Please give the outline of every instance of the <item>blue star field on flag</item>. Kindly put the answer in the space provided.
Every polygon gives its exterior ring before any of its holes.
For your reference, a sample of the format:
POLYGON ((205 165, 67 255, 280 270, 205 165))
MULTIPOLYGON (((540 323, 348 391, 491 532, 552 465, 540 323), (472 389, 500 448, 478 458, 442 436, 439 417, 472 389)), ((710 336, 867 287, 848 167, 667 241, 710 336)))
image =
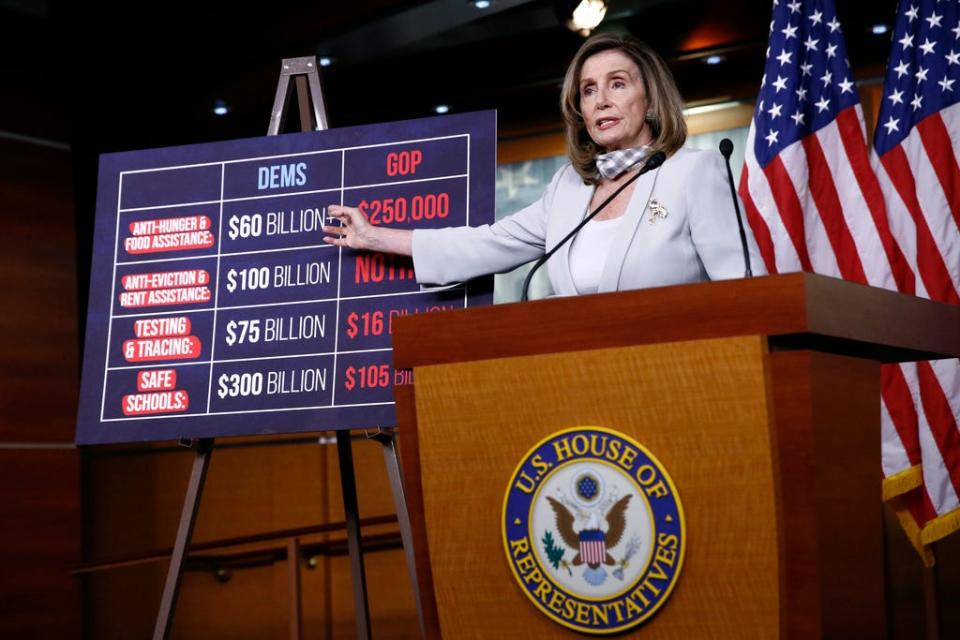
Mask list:
POLYGON ((860 102, 850 71, 841 29, 832 0, 775 0, 764 75, 754 118, 756 124, 755 155, 763 168, 785 148, 833 121, 841 110, 860 102))
POLYGON ((956 0, 913 0, 901 3, 893 33, 891 54, 884 86, 883 102, 880 111, 874 146, 878 154, 882 155, 902 142, 916 123, 960 100, 960 5, 956 0))

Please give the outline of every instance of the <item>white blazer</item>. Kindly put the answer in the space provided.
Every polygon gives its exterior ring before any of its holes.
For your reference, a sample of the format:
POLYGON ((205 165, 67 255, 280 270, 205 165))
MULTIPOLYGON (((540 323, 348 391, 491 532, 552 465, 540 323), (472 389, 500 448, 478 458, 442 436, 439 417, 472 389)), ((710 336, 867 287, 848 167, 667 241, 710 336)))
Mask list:
MULTIPOLYGON (((598 293, 744 276, 742 249, 724 161, 719 152, 682 148, 659 168, 640 177, 616 232, 616 238, 604 262, 598 293), (661 215, 653 215, 653 209, 661 209, 661 215)), ((412 245, 415 274, 421 284, 444 285, 491 273, 505 272, 539 257, 553 247, 585 217, 595 187, 586 184, 568 163, 556 173, 539 201, 491 225, 413 231, 412 245)), ((569 241, 546 264, 551 284, 557 295, 578 295, 570 272, 569 241)), ((744 220, 753 274, 766 274, 755 238, 744 220)))

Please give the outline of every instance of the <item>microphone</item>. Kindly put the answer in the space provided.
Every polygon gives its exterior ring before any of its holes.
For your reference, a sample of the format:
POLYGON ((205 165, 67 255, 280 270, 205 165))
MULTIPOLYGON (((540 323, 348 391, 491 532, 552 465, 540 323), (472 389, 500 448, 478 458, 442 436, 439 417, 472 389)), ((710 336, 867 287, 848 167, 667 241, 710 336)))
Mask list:
POLYGON ((548 252, 537 261, 527 275, 523 283, 521 301, 528 301, 528 291, 531 280, 534 274, 554 253, 574 236, 584 226, 609 204, 628 186, 644 174, 661 166, 666 161, 666 154, 662 151, 657 151, 649 157, 640 170, 623 184, 594 210, 590 213, 548 252))
POLYGON ((733 177, 730 162, 730 157, 734 148, 732 141, 728 138, 723 138, 719 144, 719 150, 724 157, 728 175, 731 193, 737 219, 745 267, 745 277, 752 277, 752 273, 747 243, 738 200, 735 190, 733 177))

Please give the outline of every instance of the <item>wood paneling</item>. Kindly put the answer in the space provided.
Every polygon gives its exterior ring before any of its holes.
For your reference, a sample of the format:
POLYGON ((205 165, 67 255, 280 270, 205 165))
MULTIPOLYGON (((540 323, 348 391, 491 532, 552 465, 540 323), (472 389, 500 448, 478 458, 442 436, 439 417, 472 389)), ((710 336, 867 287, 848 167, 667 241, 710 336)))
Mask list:
MULTIPOLYGON (((420 632, 403 550, 381 553, 369 554, 365 557, 365 565, 372 632, 375 638, 413 638, 420 632)), ((353 448, 360 516, 365 517, 395 512, 383 455, 382 445, 372 440, 354 440, 353 448)), ((331 613, 334 632, 331 637, 356 637, 349 558, 345 556, 330 560, 331 582, 331 613)), ((330 446, 329 468, 327 474, 328 497, 330 504, 330 519, 335 521, 344 519, 340 488, 339 467, 335 453, 330 446)), ((396 524, 364 528, 364 533, 374 533, 397 529, 396 524)))
POLYGON ((577 425, 599 425, 619 430, 639 440, 662 462, 674 480, 686 512, 688 548, 684 567, 675 591, 662 611, 643 627, 644 638, 745 637, 767 638, 775 636, 779 627, 777 524, 772 481, 763 340, 750 337, 520 357, 417 368, 416 395, 424 510, 440 624, 444 638, 514 637, 518 629, 531 638, 580 637, 543 616, 522 594, 503 557, 500 508, 511 472, 530 447, 548 434, 577 425))
MULTIPOLYGON (((323 482, 325 467, 325 446, 293 444, 216 448, 213 452, 194 536, 194 542, 252 534, 264 531, 300 527, 324 521, 327 489, 323 482)), ((85 497, 85 517, 88 529, 96 529, 96 535, 90 537, 87 547, 87 561, 170 546, 174 538, 193 456, 188 449, 172 448, 159 450, 131 448, 100 453, 98 449, 88 450, 85 468, 87 491, 85 497)))
MULTIPOLYGON (((418 554, 430 553, 422 583, 437 602, 437 621, 446 636, 467 633, 460 618, 504 632, 497 620, 477 620, 467 609, 470 599, 485 602, 472 586, 481 582, 450 558, 458 554, 453 531, 465 535, 458 552, 474 557, 497 553, 494 532, 473 533, 486 518, 496 518, 494 492, 475 473, 507 475, 526 449, 514 442, 518 434, 542 424, 543 415, 564 417, 570 424, 596 422, 581 417, 583 410, 609 404, 621 412, 648 403, 649 382, 637 383, 633 367, 621 368, 617 361, 582 371, 604 347, 649 344, 682 352, 687 343, 673 341, 684 335, 698 338, 755 331, 768 333, 767 404, 775 409, 768 438, 774 465, 766 479, 777 498, 779 623, 775 635, 786 637, 883 637, 885 630, 883 526, 879 496, 879 358, 913 356, 928 351, 956 356, 960 345, 958 309, 818 276, 794 275, 658 289, 591 297, 587 323, 581 299, 557 299, 400 320, 396 335, 395 364, 415 368, 416 392, 398 395, 399 403, 416 402, 416 416, 402 409, 404 457, 410 477, 408 491, 412 511, 423 519, 418 554), (602 381, 618 385, 630 380, 635 394, 610 401, 602 381)), ((893 637, 902 637, 903 602, 893 602, 893 637)), ((895 573, 891 595, 902 589, 916 595, 917 585, 895 573)), ((670 411, 681 411, 695 395, 680 391, 670 411)), ((940 583, 955 583, 956 569, 941 563, 940 583)), ((722 482, 752 477, 739 469, 715 475, 722 482)), ((510 582, 509 572, 503 567, 482 569, 500 580, 510 582)), ((743 616, 744 634, 754 632, 754 618, 743 616)), ((659 376, 671 375, 669 366, 651 367, 659 376)), ((739 398, 740 389, 726 391, 731 399, 739 398)), ((624 354, 640 347, 619 348, 624 354)), ((491 581, 478 590, 495 588, 491 581)))
POLYGON ((709 132, 749 126, 753 115, 754 108, 753 104, 739 104, 729 108, 693 115, 686 118, 688 129, 688 135, 696 135, 709 132))
POLYGON ((780 551, 784 569, 780 586, 784 608, 782 637, 802 639, 815 637, 878 638, 884 634, 884 563, 882 510, 880 505, 879 366, 876 362, 820 353, 798 351, 770 354, 773 402, 776 428, 771 432, 781 521, 780 551))
POLYGON ((75 243, 71 156, 63 151, 0 139, 0 217, 4 230, 0 237, 0 293, 0 331, 4 366, 0 378, 0 442, 72 442, 78 389, 75 243))
POLYGON ((0 637, 21 638, 78 637, 81 630, 81 603, 79 583, 68 573, 69 566, 79 561, 81 548, 79 457, 72 444, 76 411, 77 377, 77 345, 74 228, 70 153, 0 138, 0 277, 0 324, 2 367, 0 374, 0 637))
POLYGON ((590 298, 591 322, 583 322, 583 300, 574 296, 397 318, 394 328, 394 365, 406 368, 448 362, 715 337, 763 334, 771 336, 771 348, 843 350, 906 360, 919 359, 932 353, 945 357, 960 356, 960 308, 814 274, 792 274, 683 285, 597 295, 590 298))
MULTIPOLYGON (((299 438, 272 443, 252 438, 231 441, 237 446, 214 449, 193 540, 198 542, 342 520, 339 473, 334 448, 299 438)), ((142 447, 99 447, 88 450, 85 465, 87 500, 85 523, 88 542, 88 562, 172 545, 193 454, 186 450, 152 445, 142 447)), ((186 572, 174 622, 173 638, 288 638, 290 595, 287 562, 282 562, 234 569, 228 582, 219 582, 209 570, 186 572)), ((165 574, 166 560, 155 563, 97 573, 88 577, 88 635, 98 638, 143 637, 152 631, 165 574), (138 593, 136 603, 129 596, 138 593)), ((352 638, 356 635, 348 557, 317 557, 315 568, 301 567, 303 627, 305 638, 352 638)), ((417 636, 417 621, 403 551, 394 549, 366 554, 367 581, 373 628, 377 638, 408 638, 417 636)), ((362 440, 353 442, 361 516, 367 517, 394 513, 380 443, 362 440)), ((285 540, 222 550, 216 554, 284 546, 285 540)), ((343 538, 344 533, 305 536, 304 543, 343 538)), ((395 523, 364 528, 364 535, 396 530, 395 523)))
POLYGON ((80 584, 67 570, 80 559, 80 534, 79 469, 77 452, 71 449, 57 450, 0 449, 0 563, 0 638, 70 638, 80 636, 81 602, 80 584))
POLYGON ((507 164, 548 157, 566 155, 566 142, 562 130, 554 128, 550 131, 511 135, 511 132, 501 132, 497 144, 497 164, 507 164))
POLYGON ((415 398, 415 384, 395 388, 395 396, 397 408, 399 450, 408 511, 410 516, 419 591, 421 595, 420 602, 426 638, 440 638, 439 615, 434 595, 434 586, 427 529, 424 515, 423 488, 422 484, 423 470, 420 463, 420 447, 415 398))

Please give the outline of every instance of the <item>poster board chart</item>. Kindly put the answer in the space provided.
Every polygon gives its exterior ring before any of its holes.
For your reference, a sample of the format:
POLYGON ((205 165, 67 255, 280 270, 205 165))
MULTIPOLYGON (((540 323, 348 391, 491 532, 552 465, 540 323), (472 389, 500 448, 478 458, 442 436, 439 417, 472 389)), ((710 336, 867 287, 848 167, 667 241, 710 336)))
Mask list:
POLYGON ((493 113, 489 112, 102 156, 95 250, 77 438, 79 445, 311 431, 319 424, 345 428, 395 424, 392 385, 403 380, 390 363, 390 332, 397 317, 492 302, 491 284, 424 291, 415 283, 411 260, 331 246, 321 242, 326 204, 359 205, 375 223, 399 228, 434 227, 492 222, 494 154, 493 113), (486 134, 469 131, 484 125, 486 134))
POLYGON ((314 58, 284 59, 269 131, 279 132, 293 80, 298 88, 301 126, 307 133, 102 156, 91 295, 77 438, 78 444, 179 439, 196 443, 196 454, 154 636, 167 637, 215 436, 336 430, 359 636, 370 637, 349 429, 376 426, 375 438, 382 443, 409 565, 413 571, 409 531, 392 427, 396 422, 392 399, 393 384, 406 381, 391 365, 390 336, 394 317, 492 302, 492 281, 433 291, 419 289, 409 260, 359 253, 321 243, 326 203, 359 206, 373 222, 402 229, 492 222, 495 151, 495 113, 485 112, 325 131, 326 120, 314 58))

